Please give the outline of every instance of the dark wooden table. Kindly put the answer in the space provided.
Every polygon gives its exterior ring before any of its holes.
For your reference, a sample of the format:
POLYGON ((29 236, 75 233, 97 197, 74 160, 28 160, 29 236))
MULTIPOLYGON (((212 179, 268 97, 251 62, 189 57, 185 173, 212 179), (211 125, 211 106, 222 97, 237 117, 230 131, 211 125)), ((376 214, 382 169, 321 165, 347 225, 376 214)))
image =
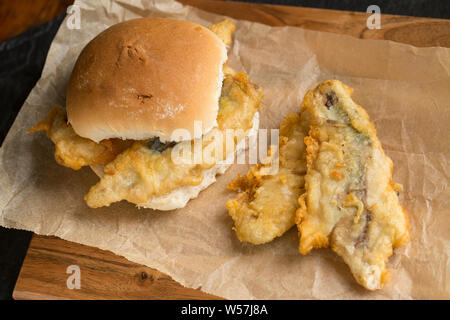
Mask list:
MULTIPOLYGON (((34 235, 20 273, 13 295, 14 299, 213 299, 218 298, 202 292, 200 288, 196 290, 183 287, 168 276, 154 269, 133 263, 110 252, 70 242, 56 238, 34 235), (66 272, 67 266, 77 264, 83 272, 82 279, 83 284, 80 290, 69 290, 65 284, 68 276, 66 272)), ((345 34, 364 39, 385 39, 414 45, 419 47, 438 46, 450 47, 450 21, 446 20, 388 15, 382 15, 382 30, 370 30, 365 27, 368 15, 364 13, 269 5, 200 0, 182 0, 181 2, 204 10, 238 19, 253 21, 275 26, 289 25, 307 29, 345 34)), ((0 19, 4 22, 0 31, 0 42, 33 26, 47 21, 64 12, 71 1, 59 1, 35 0, 31 6, 23 1, 15 1, 7 5, 0 3, 0 19)))

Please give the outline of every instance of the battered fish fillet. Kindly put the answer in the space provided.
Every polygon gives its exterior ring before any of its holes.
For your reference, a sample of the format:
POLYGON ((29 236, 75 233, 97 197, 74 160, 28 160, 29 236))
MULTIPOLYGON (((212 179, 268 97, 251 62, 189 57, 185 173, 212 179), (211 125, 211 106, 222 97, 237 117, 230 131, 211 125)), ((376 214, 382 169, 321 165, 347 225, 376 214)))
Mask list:
POLYGON ((108 139, 97 143, 89 139, 83 138, 77 135, 72 128, 67 122, 66 113, 64 109, 60 107, 56 107, 49 112, 45 119, 41 121, 35 126, 29 129, 27 133, 33 133, 41 131, 45 131, 47 136, 52 140, 55 145, 55 151, 54 155, 57 162, 61 165, 77 170, 84 166, 102 164, 106 164, 113 160, 116 156, 130 146, 134 141, 126 141, 118 139, 108 139))
POLYGON ((240 192, 236 198, 227 201, 226 207, 235 224, 234 229, 240 241, 256 244, 264 244, 282 235, 288 230, 295 225, 295 213, 298 206, 298 198, 304 191, 304 176, 306 172, 306 148, 304 142, 304 138, 307 134, 309 128, 306 112, 301 115, 294 113, 287 115, 281 124, 279 142, 279 169, 275 174, 269 175, 270 163, 263 165, 259 164, 250 168, 247 174, 231 182, 227 188, 240 192))
POLYGON ((409 238, 409 224, 406 212, 400 205, 397 194, 401 187, 392 182, 392 160, 386 156, 376 135, 376 131, 365 110, 351 99, 352 89, 336 79, 321 84, 314 90, 306 94, 301 109, 310 111, 310 135, 305 138, 307 149, 307 174, 305 178, 306 192, 299 199, 300 206, 296 216, 300 238, 299 252, 303 254, 309 253, 311 249, 330 246, 346 262, 358 283, 370 290, 380 289, 390 279, 390 272, 384 267, 388 257, 392 255, 394 248, 408 244, 409 238))
MULTIPOLYGON (((204 170, 211 168, 219 161, 224 160, 227 154, 235 150, 223 150, 221 157, 212 150, 214 161, 209 162, 180 164, 173 161, 171 154, 176 145, 166 145, 159 151, 150 147, 152 141, 136 141, 131 148, 127 149, 104 167, 104 174, 100 181, 91 188, 85 199, 88 206, 93 207, 109 206, 113 202, 124 200, 140 205, 145 203, 154 196, 160 196, 168 193, 180 187, 190 185, 195 186, 202 182, 204 170)), ((254 116, 259 109, 262 96, 261 89, 250 83, 246 74, 242 73, 235 73, 230 67, 224 68, 225 77, 223 83, 221 96, 219 102, 219 110, 217 118, 218 126, 204 137, 202 146, 203 154, 207 153, 207 148, 215 138, 217 132, 221 132, 225 136, 226 129, 242 130, 242 135, 235 138, 235 145, 245 137, 245 133, 252 128, 254 116)), ((223 139, 223 148, 225 149, 226 139, 223 139)), ((194 144, 193 140, 184 143, 194 144)))
POLYGON ((231 44, 231 38, 232 34, 235 30, 235 26, 233 22, 229 19, 227 18, 217 23, 210 26, 209 29, 213 32, 224 42, 227 47, 231 44))

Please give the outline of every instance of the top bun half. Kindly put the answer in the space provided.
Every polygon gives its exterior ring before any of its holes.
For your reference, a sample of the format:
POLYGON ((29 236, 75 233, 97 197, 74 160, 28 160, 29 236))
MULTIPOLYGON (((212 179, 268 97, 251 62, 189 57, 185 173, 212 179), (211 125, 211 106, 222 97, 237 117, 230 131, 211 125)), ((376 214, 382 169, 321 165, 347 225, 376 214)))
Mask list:
POLYGON ((76 62, 67 87, 66 105, 68 120, 77 134, 97 142, 110 138, 116 138, 141 140, 157 136, 162 141, 169 141, 174 130, 179 129, 187 130, 193 138, 200 138, 201 133, 194 132, 194 121, 201 121, 204 134, 216 125, 216 121, 223 77, 222 68, 227 59, 226 45, 209 29, 190 22, 163 18, 143 18, 123 22, 112 26, 95 37, 82 51, 76 62))

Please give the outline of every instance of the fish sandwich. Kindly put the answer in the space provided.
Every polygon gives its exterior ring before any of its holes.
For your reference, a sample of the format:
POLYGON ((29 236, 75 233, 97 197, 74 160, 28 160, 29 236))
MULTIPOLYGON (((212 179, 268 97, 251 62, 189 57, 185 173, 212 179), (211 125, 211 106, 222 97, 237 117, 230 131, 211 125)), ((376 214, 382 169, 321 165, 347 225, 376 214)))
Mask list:
POLYGON ((105 30, 88 43, 80 54, 75 64, 67 87, 66 108, 57 107, 51 110, 45 118, 28 132, 44 131, 55 145, 55 158, 59 164, 78 170, 84 166, 90 166, 101 179, 85 196, 86 203, 93 208, 106 206, 124 199, 141 207, 163 210, 170 210, 183 207, 202 190, 214 182, 217 174, 224 173, 230 164, 223 161, 246 148, 245 137, 256 133, 258 126, 258 112, 262 95, 260 88, 250 82, 246 74, 236 72, 227 65, 227 47, 231 42, 231 35, 235 27, 229 18, 207 28, 187 21, 161 18, 142 18, 119 23, 105 30), (204 150, 227 130, 238 130, 245 133, 235 139, 235 145, 231 148, 227 147, 221 158, 206 162, 177 163, 172 157, 174 149, 179 148, 180 144, 191 145, 201 138, 200 148, 204 150), (196 130, 195 123, 201 124, 201 130, 196 130))

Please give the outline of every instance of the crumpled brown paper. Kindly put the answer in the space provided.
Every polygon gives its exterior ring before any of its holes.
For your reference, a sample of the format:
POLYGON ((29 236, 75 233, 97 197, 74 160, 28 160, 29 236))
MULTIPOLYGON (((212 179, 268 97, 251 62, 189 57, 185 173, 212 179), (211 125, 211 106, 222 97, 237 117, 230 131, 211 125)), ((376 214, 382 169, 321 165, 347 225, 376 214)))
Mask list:
POLYGON ((64 21, 53 42, 42 76, 26 101, 0 151, 0 224, 7 227, 30 230, 42 235, 53 235, 72 241, 109 250, 130 260, 158 269, 188 287, 202 287, 203 291, 227 298, 242 299, 299 299, 312 298, 405 299, 450 298, 450 193, 448 188, 450 144, 450 48, 421 48, 380 40, 360 40, 346 36, 305 30, 293 27, 274 27, 236 20, 237 29, 229 53, 231 66, 248 73, 252 81, 262 86, 265 96, 261 113, 261 128, 278 128, 281 120, 288 111, 296 111, 307 89, 326 79, 338 78, 355 89, 354 99, 367 109, 377 129, 385 150, 394 162, 394 179, 405 186, 400 200, 409 213, 412 239, 408 247, 397 250, 388 264, 393 271, 392 280, 381 290, 371 293, 356 284, 347 266, 330 250, 316 250, 307 256, 302 256, 297 252, 298 239, 295 227, 282 237, 266 245, 254 246, 240 243, 231 229, 232 221, 225 208, 226 200, 235 195, 226 190, 226 185, 239 173, 245 173, 248 167, 244 165, 235 165, 183 209, 170 212, 139 210, 129 203, 118 203, 108 208, 90 209, 84 204, 83 197, 98 178, 89 168, 76 171, 57 165, 53 158, 53 144, 41 134, 27 135, 25 131, 45 116, 48 110, 57 105, 64 105, 66 84, 76 58, 85 44, 101 31, 117 22, 143 16, 159 16, 190 20, 207 26, 223 17, 170 1, 85 1, 75 1, 81 8, 81 29, 70 30, 64 21))

